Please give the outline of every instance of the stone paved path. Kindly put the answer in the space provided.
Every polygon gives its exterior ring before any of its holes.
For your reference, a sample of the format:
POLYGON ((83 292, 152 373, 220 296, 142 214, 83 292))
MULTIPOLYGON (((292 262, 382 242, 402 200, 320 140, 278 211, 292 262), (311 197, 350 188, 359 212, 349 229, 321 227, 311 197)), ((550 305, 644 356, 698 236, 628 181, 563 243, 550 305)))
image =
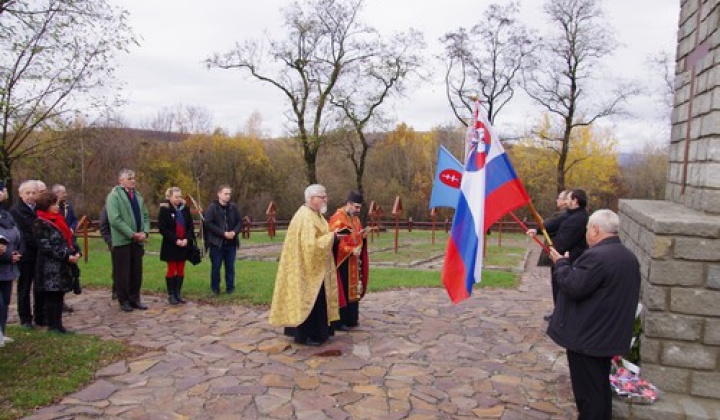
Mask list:
POLYGON ((563 352, 545 336, 543 316, 551 307, 548 269, 534 267, 538 250, 534 250, 518 290, 486 290, 457 306, 451 304, 443 289, 420 289, 374 293, 366 297, 361 306, 361 327, 349 333, 339 332, 328 345, 318 349, 295 345, 276 328, 268 326, 266 311, 254 308, 195 305, 169 307, 161 297, 147 296, 144 301, 152 307, 146 312, 121 313, 104 291, 89 291, 70 300, 76 311, 65 324, 81 333, 122 340, 152 349, 144 355, 108 366, 98 372, 95 382, 55 404, 38 410, 26 419, 130 419, 139 420, 204 419, 473 419, 570 419, 576 416, 563 352))

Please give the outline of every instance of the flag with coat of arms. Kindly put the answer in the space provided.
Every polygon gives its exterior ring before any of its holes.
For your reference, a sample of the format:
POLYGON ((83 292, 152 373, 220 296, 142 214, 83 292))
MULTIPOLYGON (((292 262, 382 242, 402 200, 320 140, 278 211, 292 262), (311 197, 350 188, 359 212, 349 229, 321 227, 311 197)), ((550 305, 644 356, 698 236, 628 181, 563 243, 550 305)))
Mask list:
POLYGON ((467 158, 462 175, 456 208, 441 275, 442 281, 453 303, 458 303, 471 295, 474 284, 480 282, 483 262, 483 239, 486 230, 506 214, 531 202, 530 198, 518 177, 502 145, 487 119, 481 112, 480 104, 476 100, 472 120, 468 128, 467 158))

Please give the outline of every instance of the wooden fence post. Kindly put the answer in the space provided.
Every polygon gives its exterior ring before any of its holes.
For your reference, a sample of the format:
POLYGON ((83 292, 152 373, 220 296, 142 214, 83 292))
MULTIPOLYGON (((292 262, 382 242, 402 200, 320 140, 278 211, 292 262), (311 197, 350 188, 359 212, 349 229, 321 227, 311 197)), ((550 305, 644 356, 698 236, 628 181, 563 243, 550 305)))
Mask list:
POLYGON ((370 223, 371 229, 370 233, 371 243, 374 239, 374 235, 378 235, 379 238, 379 229, 378 220, 384 213, 380 205, 373 201, 372 201, 369 208, 368 213, 370 217, 371 225, 370 223))
POLYGON ((403 211, 401 199, 399 195, 397 195, 393 207, 392 214, 395 219, 395 235, 394 248, 394 252, 396 255, 398 251, 399 233, 399 218, 403 211))
POLYGON ((241 237, 244 239, 249 239, 251 234, 251 228, 252 222, 250 217, 248 216, 244 216, 242 220, 241 237))
POLYGON ((89 250, 88 235, 88 228, 89 220, 85 214, 79 221, 78 226, 82 230, 83 242, 83 246, 84 248, 83 257, 86 264, 88 261, 89 250))
POLYGON ((275 227, 275 222, 276 208, 275 204, 272 200, 267 207, 266 214, 268 217, 267 221, 268 223, 267 228, 270 239, 273 239, 276 234, 275 227))

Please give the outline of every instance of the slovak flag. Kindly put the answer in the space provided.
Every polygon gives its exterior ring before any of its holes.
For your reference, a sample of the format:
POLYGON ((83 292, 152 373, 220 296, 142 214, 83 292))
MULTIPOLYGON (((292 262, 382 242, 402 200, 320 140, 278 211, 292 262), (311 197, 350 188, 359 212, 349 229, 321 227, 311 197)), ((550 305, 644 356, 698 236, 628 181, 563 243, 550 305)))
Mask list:
POLYGON ((511 164, 497 136, 476 102, 469 130, 468 154, 461 183, 459 196, 441 275, 443 283, 453 303, 457 303, 471 296, 473 285, 480 282, 483 259, 483 240, 485 231, 507 213, 530 202, 530 198, 511 164))
POLYGON ((437 166, 431 194, 429 207, 432 209, 438 207, 449 207, 453 208, 457 205, 463 169, 462 165, 445 147, 441 145, 438 152, 437 166))

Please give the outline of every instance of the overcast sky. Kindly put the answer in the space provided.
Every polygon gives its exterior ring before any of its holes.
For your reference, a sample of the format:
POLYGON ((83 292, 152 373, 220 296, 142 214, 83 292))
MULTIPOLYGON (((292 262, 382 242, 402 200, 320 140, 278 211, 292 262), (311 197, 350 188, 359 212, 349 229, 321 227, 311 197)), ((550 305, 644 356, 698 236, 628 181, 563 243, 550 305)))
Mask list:
MULTIPOLYGON (((232 134, 241 129, 254 110, 261 113, 264 130, 271 135, 281 135, 285 133, 283 113, 288 106, 276 88, 256 81, 240 70, 207 70, 200 62, 215 52, 226 52, 238 41, 263 37, 264 31, 272 32, 281 26, 281 7, 291 4, 288 0, 108 0, 130 11, 132 25, 142 44, 120 59, 119 77, 125 83, 124 94, 127 104, 119 111, 130 125, 137 126, 150 119, 162 108, 182 104, 206 108, 213 116, 213 125, 222 127, 232 134)), ((664 51, 674 56, 680 0, 604 0, 606 18, 622 46, 606 61, 607 73, 619 78, 654 82, 660 90, 660 76, 653 75, 646 61, 649 56, 664 51)), ((478 23, 489 1, 455 0, 424 2, 405 0, 367 0, 361 20, 387 34, 412 27, 424 32, 430 51, 439 51, 438 38, 446 32, 478 23)), ((422 85, 386 108, 397 122, 405 122, 417 130, 428 130, 437 125, 455 122, 446 98, 440 70, 437 80, 422 85)), ((668 141, 667 119, 659 106, 660 98, 645 95, 631 102, 634 118, 615 118, 604 123, 613 127, 625 152, 649 141, 660 143, 668 141)), ((520 131, 533 125, 542 112, 523 97, 511 103, 499 114, 496 124, 501 132, 520 131)), ((542 0, 524 0, 521 4, 523 22, 543 32, 545 19, 541 12, 542 0)))

